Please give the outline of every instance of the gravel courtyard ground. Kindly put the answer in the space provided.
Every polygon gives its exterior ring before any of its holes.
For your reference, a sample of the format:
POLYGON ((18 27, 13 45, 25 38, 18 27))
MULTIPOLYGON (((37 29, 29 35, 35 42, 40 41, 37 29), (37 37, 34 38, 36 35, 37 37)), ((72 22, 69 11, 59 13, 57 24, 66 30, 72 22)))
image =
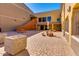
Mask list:
MULTIPOLYGON (((19 56, 19 55, 22 56, 29 56, 27 55, 36 56, 71 56, 76 54, 74 52, 68 44, 66 40, 64 38, 63 39, 62 32, 54 32, 55 37, 42 36, 42 32, 44 31, 28 31, 22 34, 27 35, 27 45, 26 50, 23 51, 16 55, 19 56)), ((5 53, 4 49, 4 45, 2 44, 0 44, 0 53, 1 57, 3 54, 5 56, 10 54, 5 53)), ((11 35, 19 34, 21 33, 11 32, 6 33, 10 36, 11 35)))

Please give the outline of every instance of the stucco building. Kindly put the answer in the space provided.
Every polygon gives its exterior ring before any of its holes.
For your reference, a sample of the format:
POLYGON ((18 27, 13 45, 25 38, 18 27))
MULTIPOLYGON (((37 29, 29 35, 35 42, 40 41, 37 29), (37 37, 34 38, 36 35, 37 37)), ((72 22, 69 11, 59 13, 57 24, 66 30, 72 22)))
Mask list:
POLYGON ((61 31, 61 23, 60 10, 54 10, 52 11, 45 12, 37 13, 33 13, 33 16, 31 20, 27 23, 21 26, 17 27, 17 31, 23 31, 23 32, 27 30, 46 30, 50 29, 54 31, 61 31))
POLYGON ((62 25, 62 29, 63 35, 67 40, 69 44, 73 49, 77 55, 79 55, 79 51, 78 53, 79 47, 79 3, 63 3, 61 9, 61 13, 62 25))
POLYGON ((22 3, 17 3, 19 4, 15 3, 0 3, 0 31, 3 31, 1 32, 6 31, 11 31, 16 29, 16 27, 21 25, 24 24, 31 19, 31 16, 33 13, 26 5, 22 3))
POLYGON ((52 11, 39 13, 35 14, 24 4, 22 3, 17 3, 19 4, 15 3, 7 3, 9 4, 5 3, 1 3, 3 4, 0 4, 0 32, 8 31, 17 30, 17 31, 22 30, 45 30, 49 29, 56 30, 61 30, 61 23, 60 14, 60 10, 56 10, 52 11))
POLYGON ((37 25, 37 30, 48 30, 48 29, 60 31, 61 29, 61 23, 60 14, 60 10, 54 10, 52 11, 39 13, 36 13, 35 15, 37 18, 37 22, 36 27, 37 25))

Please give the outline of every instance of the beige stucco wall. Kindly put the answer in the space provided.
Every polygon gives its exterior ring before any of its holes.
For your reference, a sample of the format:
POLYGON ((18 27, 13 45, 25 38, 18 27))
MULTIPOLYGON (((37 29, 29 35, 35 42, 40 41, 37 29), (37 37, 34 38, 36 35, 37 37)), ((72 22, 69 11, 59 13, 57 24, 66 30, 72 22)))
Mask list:
POLYGON ((30 9, 23 4, 21 3, 16 4, 12 4, 8 3, 9 4, 5 3, 7 4, 3 3, 1 4, 0 5, 0 27, 2 30, 3 31, 9 31, 14 29, 18 26, 23 24, 30 20, 30 15, 34 13, 32 12, 30 11, 32 10, 28 10, 30 9))
POLYGON ((64 30, 63 34, 64 32, 65 34, 65 25, 66 19, 68 16, 69 24, 69 36, 68 41, 69 39, 69 45, 71 45, 71 40, 72 32, 73 22, 72 24, 73 20, 73 15, 74 13, 73 12, 75 4, 76 3, 64 3, 66 4, 62 4, 62 8, 61 13, 62 11, 61 15, 62 25, 64 25, 62 28, 62 30, 64 30), (69 10, 69 5, 71 7, 70 10, 71 11, 67 11, 69 10), (63 9, 63 7, 64 7, 64 8, 63 9), (64 12, 63 13, 63 11, 64 11, 64 12))
MULTIPOLYGON (((69 44, 72 48, 73 50, 76 54, 77 55, 79 55, 79 51, 78 53, 79 47, 79 40, 78 42, 79 38, 79 37, 75 35, 75 34, 77 31, 77 27, 73 26, 76 24, 77 24, 77 23, 79 19, 78 20, 79 16, 78 18, 79 14, 78 11, 79 13, 79 3, 71 3, 73 4, 69 3, 66 3, 62 4, 62 6, 61 13, 62 11, 61 15, 62 25, 66 25, 65 24, 66 17, 68 17, 69 23, 69 33, 65 32, 62 33, 66 35, 63 36, 65 36, 69 44), (71 7, 71 11, 69 12, 67 11, 70 5, 71 7), (73 23, 76 22, 75 24, 73 23), (73 34, 74 31, 74 35, 73 34), (73 31, 72 32, 72 30, 73 30, 73 31)), ((66 29, 65 28, 65 26, 63 26, 62 30, 66 29)), ((77 35, 79 35, 78 33, 77 35)))
POLYGON ((55 11, 44 12, 35 14, 35 16, 39 18, 40 17, 46 17, 51 16, 51 20, 52 18, 51 22, 56 22, 58 17, 59 19, 60 17, 60 10, 53 10, 55 11))
MULTIPOLYGON (((75 4, 76 3, 66 3, 61 5, 63 6, 60 8, 62 8, 61 11, 61 16, 62 26, 62 30, 65 30, 65 23, 67 16, 70 24, 71 24, 70 22, 72 19, 71 20, 72 16, 73 8, 75 4), (70 7, 71 11, 69 13, 68 9, 69 11, 69 5, 71 8, 70 7)), ((71 26, 72 25, 70 25, 70 26, 71 26)))
POLYGON ((71 12, 73 8, 75 4, 76 3, 65 3, 64 6, 65 4, 64 8, 65 7, 62 11, 65 9, 65 13, 64 11, 65 15, 65 19, 70 13, 69 11, 68 13, 69 5, 71 8, 71 12))

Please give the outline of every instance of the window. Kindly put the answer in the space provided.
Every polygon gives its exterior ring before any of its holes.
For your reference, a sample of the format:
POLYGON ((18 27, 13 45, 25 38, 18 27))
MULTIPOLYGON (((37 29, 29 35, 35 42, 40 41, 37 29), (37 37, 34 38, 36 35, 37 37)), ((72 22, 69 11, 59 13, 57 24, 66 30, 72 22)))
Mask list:
POLYGON ((57 22, 61 22, 61 19, 59 18, 58 17, 57 22))
POLYGON ((46 22, 46 17, 43 17, 43 22, 46 22))
POLYGON ((1 29, 0 27, 0 31, 1 33, 1 29))
POLYGON ((48 18, 47 16, 47 21, 49 21, 50 23, 51 19, 51 16, 49 16, 48 18))
POLYGON ((39 18, 39 22, 41 22, 41 18, 39 18))
POLYGON ((39 22, 44 22, 49 21, 50 23, 51 19, 51 16, 47 17, 43 17, 39 18, 39 22))

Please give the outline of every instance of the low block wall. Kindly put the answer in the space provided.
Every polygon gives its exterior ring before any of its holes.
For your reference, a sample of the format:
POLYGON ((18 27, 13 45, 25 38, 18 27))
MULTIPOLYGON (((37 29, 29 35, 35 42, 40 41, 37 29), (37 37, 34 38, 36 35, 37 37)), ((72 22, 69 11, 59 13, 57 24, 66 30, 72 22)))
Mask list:
POLYGON ((73 50, 76 54, 78 57, 79 55, 79 43, 76 39, 72 37, 71 44, 71 46, 73 50))

